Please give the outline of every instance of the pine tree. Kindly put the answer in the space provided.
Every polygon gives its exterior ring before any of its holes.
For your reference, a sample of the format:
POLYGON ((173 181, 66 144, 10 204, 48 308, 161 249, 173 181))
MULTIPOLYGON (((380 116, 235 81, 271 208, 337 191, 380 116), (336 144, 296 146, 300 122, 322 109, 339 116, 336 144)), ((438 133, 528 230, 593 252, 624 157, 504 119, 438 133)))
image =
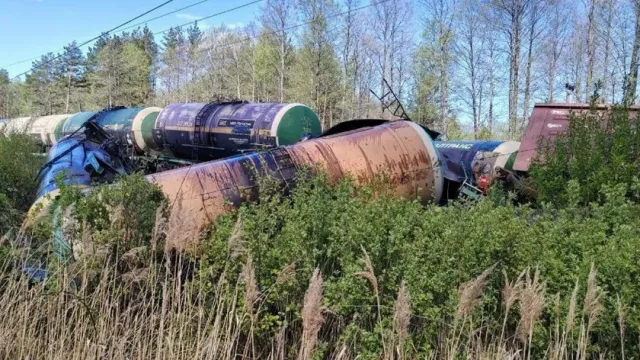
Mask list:
POLYGON ((308 0, 300 2, 300 6, 307 19, 311 19, 304 31, 302 38, 302 47, 298 53, 294 74, 294 86, 293 97, 312 106, 318 113, 325 129, 332 125, 333 111, 340 95, 338 90, 340 86, 340 69, 333 42, 335 35, 330 32, 327 16, 336 5, 330 0, 308 0))
POLYGON ((9 102, 10 86, 11 82, 10 80, 8 71, 4 69, 0 69, 0 118, 5 118, 9 117, 9 102))
POLYGON ((162 45, 164 49, 162 55, 162 68, 159 74, 166 88, 169 101, 174 102, 178 101, 180 97, 180 92, 184 86, 182 73, 185 60, 184 51, 185 43, 185 39, 181 28, 172 28, 163 36, 162 45))
POLYGON ((71 107, 71 103, 74 102, 78 105, 73 109, 81 110, 79 91, 85 86, 84 77, 84 56, 81 50, 77 47, 77 43, 75 41, 65 47, 59 63, 60 68, 58 72, 59 81, 62 82, 61 86, 64 90, 64 94, 65 98, 64 103, 64 112, 69 114, 71 107))
POLYGON ((122 69, 121 68, 120 78, 117 84, 119 89, 118 94, 118 105, 131 106, 143 106, 150 97, 152 90, 149 81, 151 70, 151 63, 148 54, 135 43, 133 41, 129 41, 122 46, 122 50, 119 55, 122 69))
POLYGON ((203 34, 198 25, 197 21, 187 29, 187 39, 188 45, 187 62, 189 71, 188 72, 188 81, 192 84, 187 90, 185 101, 192 101, 198 95, 193 93, 194 91, 194 83, 199 82, 199 78, 202 71, 202 63, 203 56, 201 47, 203 39, 203 34))
POLYGON ((60 74, 59 72, 60 66, 60 58, 56 59, 56 55, 52 53, 48 53, 32 63, 32 71, 26 76, 26 83, 30 89, 33 95, 33 99, 34 111, 41 115, 46 115, 53 114, 64 109, 60 109, 63 103, 60 96, 60 89, 57 85, 60 74))

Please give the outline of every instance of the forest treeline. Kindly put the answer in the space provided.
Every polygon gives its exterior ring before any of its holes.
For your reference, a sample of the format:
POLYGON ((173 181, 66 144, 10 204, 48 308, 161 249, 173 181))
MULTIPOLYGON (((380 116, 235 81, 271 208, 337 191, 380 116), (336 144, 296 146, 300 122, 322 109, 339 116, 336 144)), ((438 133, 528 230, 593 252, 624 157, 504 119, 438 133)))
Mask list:
POLYGON ((606 102, 634 102, 636 98, 638 63, 640 54, 640 0, 384 0, 375 2, 363 0, 264 0, 252 22, 217 26, 202 23, 155 33, 146 27, 101 38, 85 51, 72 42, 59 54, 49 53, 33 63, 32 70, 25 78, 12 79, 8 71, 0 69, 0 118, 73 112, 110 106, 166 105, 173 102, 206 101, 221 99, 300 102, 310 105, 318 112, 325 128, 344 119, 380 116, 380 106, 370 92, 384 93, 383 77, 402 100, 413 120, 446 132, 451 138, 463 132, 476 138, 500 137, 516 138, 523 129, 534 102, 565 102, 565 83, 574 84, 576 101, 586 102, 599 83, 600 98, 606 102))

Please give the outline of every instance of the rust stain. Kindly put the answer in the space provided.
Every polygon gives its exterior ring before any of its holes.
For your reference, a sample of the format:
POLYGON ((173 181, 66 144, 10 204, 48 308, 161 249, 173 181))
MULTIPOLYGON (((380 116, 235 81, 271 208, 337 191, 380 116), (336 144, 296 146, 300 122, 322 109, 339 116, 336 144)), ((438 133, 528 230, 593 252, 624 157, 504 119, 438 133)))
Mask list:
MULTIPOLYGON (((440 170, 430 165, 438 159, 432 159, 429 154, 436 153, 432 143, 407 122, 397 121, 366 129, 307 141, 263 153, 205 163, 148 176, 148 180, 159 184, 170 200, 180 199, 182 210, 195 213, 193 226, 201 229, 219 216, 230 211, 244 202, 256 200, 258 189, 254 177, 256 166, 260 163, 261 172, 271 169, 291 169, 305 166, 313 168, 325 167, 332 180, 336 181, 348 175, 353 177, 359 185, 367 185, 378 175, 385 175, 395 190, 395 196, 403 198, 418 197, 423 203, 434 199, 436 171, 440 170), (283 150, 288 156, 282 156, 283 150)), ((278 170, 273 177, 284 183, 293 179, 284 177, 278 170)), ((176 250, 186 250, 190 244, 170 244, 176 250)))

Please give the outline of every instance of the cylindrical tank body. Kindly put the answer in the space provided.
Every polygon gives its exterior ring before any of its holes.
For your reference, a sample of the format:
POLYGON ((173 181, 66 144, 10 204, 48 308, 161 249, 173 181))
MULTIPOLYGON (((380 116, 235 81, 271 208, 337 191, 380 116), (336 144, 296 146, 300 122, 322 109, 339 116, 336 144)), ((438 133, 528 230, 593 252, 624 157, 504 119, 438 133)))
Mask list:
POLYGON ((140 110, 133 119, 131 127, 132 138, 137 150, 141 152, 147 152, 151 150, 148 144, 154 144, 153 137, 153 131, 157 118, 162 110, 160 107, 149 107, 140 110))
POLYGON ((152 143, 145 142, 151 149, 168 149, 176 156, 183 158, 215 159, 235 154, 244 150, 293 144, 306 137, 315 137, 321 133, 321 124, 316 114, 307 106, 300 104, 268 103, 200 103, 174 104, 167 107, 160 113, 155 124, 152 143))
POLYGON ((19 118, 11 119, 5 124, 4 130, 3 130, 6 135, 13 134, 24 134, 26 133, 31 122, 33 118, 31 117, 23 117, 19 118))
POLYGON ((36 198, 36 202, 46 195, 57 190, 56 177, 59 173, 64 173, 64 182, 69 185, 74 185, 84 187, 88 187, 91 182, 89 173, 84 170, 84 164, 87 158, 88 151, 91 147, 91 142, 84 146, 76 146, 81 139, 79 135, 62 139, 48 152, 46 160, 49 165, 42 169, 37 180, 39 185, 36 198), (75 146, 73 150, 64 155, 62 154, 75 146))
POLYGON ((474 165, 476 165, 476 170, 480 170, 487 175, 493 176, 495 169, 499 167, 510 171, 520 146, 520 142, 509 141, 436 141, 435 145, 438 150, 442 162, 445 166, 444 177, 449 180, 461 183, 466 180, 472 183, 475 183, 475 178, 474 165), (479 165, 482 169, 478 169, 479 165))
POLYGON ((29 218, 24 226, 28 226, 34 218, 40 214, 40 210, 45 209, 47 204, 56 196, 59 190, 55 179, 62 173, 62 179, 65 184, 82 188, 89 188, 98 177, 100 181, 108 181, 113 179, 117 173, 124 173, 125 170, 121 161, 117 156, 113 156, 106 152, 101 143, 85 140, 85 134, 81 132, 72 136, 61 138, 48 152, 45 164, 38 175, 38 188, 35 202, 29 212, 29 218))
MULTIPOLYGON (((263 152, 240 155, 223 160, 205 163, 147 176, 148 181, 158 183, 173 205, 171 210, 174 215, 184 217, 199 230, 230 209, 229 205, 237 207, 243 202, 255 200, 257 196, 257 184, 254 174, 267 174, 283 183, 294 185, 297 170, 306 167, 326 170, 331 180, 336 180, 350 175, 358 185, 368 184, 378 176, 384 175, 394 188, 396 196, 404 198, 417 198, 423 201, 439 201, 443 191, 443 182, 436 149, 431 139, 423 128, 414 123, 405 121, 394 121, 379 126, 359 129, 347 133, 313 139, 263 152)), ((194 243, 177 243, 168 238, 168 249, 189 250, 194 243)))
POLYGON ((40 117, 36 118, 32 121, 28 127, 27 132, 30 135, 37 141, 43 145, 48 146, 53 145, 52 138, 54 132, 57 125, 61 122, 66 120, 70 116, 68 113, 63 115, 53 115, 40 117))
POLYGON ((59 123, 57 127, 54 132, 56 140, 57 142, 64 136, 72 134, 78 130, 83 124, 97 113, 89 110, 88 112, 80 112, 72 115, 64 122, 59 123))

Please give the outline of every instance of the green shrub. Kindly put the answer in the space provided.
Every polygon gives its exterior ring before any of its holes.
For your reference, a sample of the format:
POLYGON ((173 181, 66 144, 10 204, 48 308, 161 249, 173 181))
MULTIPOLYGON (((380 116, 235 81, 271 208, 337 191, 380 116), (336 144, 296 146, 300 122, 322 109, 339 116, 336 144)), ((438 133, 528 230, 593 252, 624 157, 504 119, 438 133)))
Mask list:
POLYGON ((27 211, 34 199, 37 186, 37 178, 38 172, 43 162, 43 158, 38 154, 41 150, 32 138, 26 135, 12 135, 8 136, 0 136, 0 237, 9 229, 19 227, 25 212, 27 211))
MULTIPOLYGON (((356 352, 372 359, 382 353, 381 336, 390 331, 394 303, 401 281, 406 282, 411 298, 414 331, 410 342, 423 352, 436 346, 439 332, 449 328, 458 302, 457 284, 471 280, 493 264, 498 264, 484 292, 483 306, 473 317, 486 323, 491 331, 499 333, 503 311, 500 299, 503 270, 512 280, 526 267, 538 267, 550 298, 557 293, 561 295, 565 311, 576 280, 584 285, 592 261, 599 270, 598 280, 605 291, 605 311, 594 330, 597 345, 607 349, 615 348, 619 341, 615 325, 616 313, 614 304, 617 293, 629 305, 627 338, 636 339, 640 328, 640 286, 635 280, 640 254, 636 250, 640 236, 640 206, 626 200, 628 195, 639 196, 640 182, 633 182, 631 194, 625 186, 603 187, 597 194, 604 202, 589 204, 588 211, 576 205, 560 210, 545 206, 535 209, 525 206, 501 205, 489 200, 474 204, 457 203, 447 207, 423 206, 415 201, 399 200, 386 196, 374 196, 375 190, 355 188, 348 180, 331 187, 321 176, 299 184, 290 197, 263 194, 260 203, 243 207, 236 213, 219 219, 205 245, 200 276, 214 289, 222 272, 229 279, 241 278, 247 258, 251 253, 257 287, 263 292, 259 329, 272 336, 285 323, 289 329, 299 329, 301 306, 305 291, 314 268, 318 267, 323 274, 325 287, 324 303, 330 311, 328 316, 336 329, 326 330, 324 340, 336 346, 339 340, 354 344, 356 352), (378 295, 361 273, 365 271, 364 250, 368 254, 377 280, 378 295), (282 274, 294 266, 296 271, 284 281, 282 274), (377 310, 377 297, 380 302, 380 320, 377 310)), ((534 344, 546 341, 548 333, 540 329, 535 333, 534 344)), ((517 319, 509 319, 507 333, 511 336, 516 331, 517 319)), ((543 325, 550 330, 552 309, 545 312, 543 325)))
MULTIPOLYGON (((154 228, 159 211, 164 212, 168 203, 160 188, 156 185, 149 182, 140 174, 119 176, 113 184, 106 184, 93 187, 91 191, 83 195, 77 188, 61 185, 59 203, 63 208, 72 207, 72 215, 78 225, 75 229, 81 232, 84 228, 90 229, 92 242, 99 244, 117 245, 124 244, 123 250, 138 246, 148 245, 154 233, 154 228)), ((75 237, 81 237, 83 233, 77 233, 75 237)))
POLYGON ((532 187, 537 191, 540 201, 552 203, 559 208, 576 201, 582 206, 594 201, 602 202, 606 198, 599 192, 603 185, 612 186, 625 183, 629 197, 633 194, 630 187, 638 176, 640 168, 640 134, 637 121, 630 119, 628 109, 616 105, 611 111, 598 112, 594 108, 583 114, 571 113, 568 133, 557 138, 554 145, 541 142, 541 154, 545 160, 544 163, 537 161, 533 164, 529 174, 532 187))

